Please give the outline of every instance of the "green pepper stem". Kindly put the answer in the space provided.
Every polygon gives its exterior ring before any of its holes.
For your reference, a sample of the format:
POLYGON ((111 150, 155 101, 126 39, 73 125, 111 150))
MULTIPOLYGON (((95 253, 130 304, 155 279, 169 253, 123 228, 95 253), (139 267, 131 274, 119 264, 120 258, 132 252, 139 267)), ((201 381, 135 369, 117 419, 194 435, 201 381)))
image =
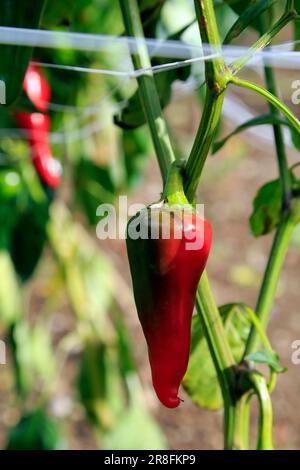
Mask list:
POLYGON ((182 173, 183 169, 183 163, 179 161, 175 161, 171 166, 168 175, 163 195, 163 198, 167 201, 169 205, 190 205, 188 200, 185 195, 183 187, 183 177, 182 173))

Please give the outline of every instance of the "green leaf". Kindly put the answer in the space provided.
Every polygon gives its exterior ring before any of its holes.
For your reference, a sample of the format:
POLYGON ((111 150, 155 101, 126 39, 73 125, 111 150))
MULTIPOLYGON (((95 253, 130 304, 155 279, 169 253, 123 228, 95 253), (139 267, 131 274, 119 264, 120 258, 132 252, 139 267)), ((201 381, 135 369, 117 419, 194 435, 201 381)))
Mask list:
MULTIPOLYGON (((140 127, 146 123, 146 118, 142 107, 138 88, 128 101, 127 106, 122 110, 120 114, 114 116, 114 123, 123 129, 131 130, 140 127)), ((162 109, 164 109, 170 102, 172 94, 172 85, 177 80, 186 81, 190 75, 191 67, 187 66, 188 67, 178 68, 155 74, 154 78, 162 109)), ((190 25, 190 23, 175 33, 168 37, 169 40, 178 40, 190 25)), ((153 66, 169 63, 174 61, 174 58, 164 59, 155 58, 151 60, 153 66)))
POLYGON ((299 131, 298 133, 294 127, 291 127, 290 129, 291 133, 291 138, 294 146, 299 152, 300 150, 300 136, 299 131))
POLYGON ((256 19, 263 13, 275 4, 277 0, 260 0, 254 4, 250 3, 248 7, 243 10, 240 14, 238 18, 227 34, 224 40, 224 44, 228 44, 234 39, 240 35, 248 26, 255 22, 256 19))
MULTIPOLYGON (((299 21, 295 21, 293 22, 294 26, 294 39, 295 41, 299 41, 300 39, 300 23, 299 21)), ((295 0, 294 3, 295 10, 297 11, 298 15, 300 15, 300 0, 295 0)), ((297 42, 294 47, 295 47, 295 50, 299 51, 300 49, 300 43, 298 42, 297 42)))
POLYGON ((253 203, 253 211, 250 218, 250 224, 251 230, 254 236, 257 237, 270 233, 275 228, 276 228, 280 221, 282 197, 282 193, 280 181, 278 179, 267 183, 259 189, 253 203))
POLYGON ((0 283, 0 319, 1 323, 7 327, 14 323, 19 317, 21 313, 21 307, 20 290, 11 257, 7 249, 0 249, 0 279, 2 280, 0 283))
POLYGON ((49 214, 48 210, 49 206, 48 202, 38 204, 31 200, 29 203, 20 214, 12 231, 10 250, 12 259, 16 270, 22 281, 25 282, 32 276, 41 258, 47 239, 47 225, 49 218, 49 214))
POLYGON ((28 414, 25 414, 15 426, 9 430, 8 439, 6 446, 6 450, 57 450, 62 448, 62 438, 57 423, 48 417, 44 410, 40 409, 37 409, 28 414))
POLYGON ((277 373, 281 373, 285 372, 288 368, 280 366, 279 358, 278 354, 274 351, 268 351, 264 349, 263 349, 253 353, 249 354, 244 358, 248 361, 253 362, 257 364, 264 364, 269 366, 273 371, 277 373))
POLYGON ((258 117, 253 118, 240 125, 233 131, 220 141, 213 143, 212 150, 213 154, 220 150, 228 141, 232 137, 249 128, 257 126, 271 124, 271 125, 278 124, 287 126, 291 127, 290 122, 282 118, 270 114, 266 114, 258 117))
POLYGON ((130 131, 125 129, 122 134, 122 146, 124 154, 124 162, 126 177, 126 186, 130 188, 134 188, 138 183, 141 179, 142 173, 146 162, 146 158, 149 151, 150 144, 149 137, 147 132, 145 128, 141 128, 130 131))
POLYGON ((75 175, 76 195, 77 201, 84 210, 88 220, 91 225, 95 225, 100 221, 96 214, 97 207, 101 204, 106 203, 113 203, 114 199, 115 187, 112 177, 110 168, 106 166, 99 166, 92 161, 84 158, 83 157, 74 169, 75 175))
POLYGON ((104 449, 128 450, 132 449, 143 450, 151 449, 156 450, 163 450, 167 448, 167 444, 162 432, 146 407, 142 390, 136 376, 132 376, 129 380, 131 389, 132 389, 130 404, 121 416, 113 429, 102 438, 102 442, 104 449))
POLYGON ((115 427, 120 415, 123 411, 127 400, 126 391, 119 372, 119 362, 118 351, 114 345, 110 346, 102 342, 95 340, 88 340, 85 344, 80 366, 80 370, 78 380, 78 388, 80 400, 84 407, 91 422, 103 433, 107 433, 115 427))
MULTIPOLYGON (((226 4, 232 8, 234 12, 240 16, 244 14, 246 10, 248 10, 252 5, 253 7, 254 8, 258 8, 259 4, 261 3, 260 0, 225 0, 226 4)), ((249 25, 257 31, 260 31, 260 21, 259 17, 255 16, 254 17, 250 22, 249 20, 249 25)), ((265 15, 266 25, 267 29, 271 23, 271 19, 269 15, 265 15)), ((266 8, 261 11, 259 16, 263 14, 272 4, 272 3, 266 8)))
POLYGON ((45 390, 51 386, 56 377, 57 367, 56 361, 53 353, 49 329, 47 329, 46 324, 41 320, 34 325, 33 327, 23 320, 19 320, 12 327, 10 331, 10 342, 12 346, 15 370, 16 386, 20 395, 25 396, 32 390, 41 387, 45 390))
MULTIPOLYGON (((200 323, 199 316, 194 316, 192 323, 191 352, 187 373, 184 378, 183 383, 184 388, 190 397, 198 406, 213 410, 220 409, 223 404, 221 392, 218 382, 217 375, 211 357, 200 323)), ((219 308, 235 361, 239 362, 242 358, 250 327, 250 322, 242 305, 238 304, 227 304, 219 308)))

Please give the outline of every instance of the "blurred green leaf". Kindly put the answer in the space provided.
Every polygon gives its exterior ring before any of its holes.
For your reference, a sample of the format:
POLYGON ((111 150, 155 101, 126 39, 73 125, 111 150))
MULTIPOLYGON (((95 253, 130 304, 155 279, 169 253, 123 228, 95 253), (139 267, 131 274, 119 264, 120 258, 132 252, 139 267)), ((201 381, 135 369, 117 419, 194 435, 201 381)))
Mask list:
POLYGON ((260 188, 257 193, 253 202, 253 211, 250 218, 250 225, 252 233, 255 237, 258 237, 271 232, 275 228, 276 228, 280 220, 281 213, 282 191, 280 182, 278 179, 267 183, 260 188))
POLYGON ((13 355, 15 363, 16 379, 16 385, 21 396, 25 396, 35 388, 41 387, 44 390, 51 386, 56 376, 57 366, 54 354, 52 348, 50 333, 44 322, 39 322, 33 326, 29 325, 25 320, 20 320, 14 324, 11 330, 11 343, 13 350, 13 355))
POLYGON ((114 200, 115 188, 110 169, 107 167, 103 167, 96 165, 93 161, 82 158, 74 169, 75 174, 76 196, 78 202, 84 210, 90 224, 95 225, 98 223, 99 219, 96 215, 96 211, 98 206, 103 203, 112 203, 114 200))
POLYGON ((131 131, 125 129, 122 134, 122 146, 124 154, 124 162, 126 177, 126 184, 129 189, 134 188, 141 179, 143 170, 146 162, 146 158, 148 154, 150 145, 149 137, 145 128, 139 128, 131 131))
POLYGON ((12 231, 10 249, 13 262, 16 270, 22 281, 26 281, 31 277, 39 262, 45 246, 47 238, 47 224, 49 219, 48 206, 48 202, 37 204, 31 200, 25 210, 20 214, 12 231))
POLYGON ((102 439, 104 449, 128 450, 132 449, 143 450, 151 449, 156 450, 163 450, 167 448, 165 439, 159 427, 151 416, 145 405, 144 400, 140 386, 136 376, 132 375, 129 379, 130 384, 130 389, 132 389, 130 404, 121 416, 113 430, 105 435, 102 439))
MULTIPOLYGON (((277 0, 260 0, 255 3, 251 3, 242 11, 240 13, 238 18, 234 24, 228 32, 224 40, 224 44, 228 44, 234 39, 240 35, 248 26, 252 24, 256 24, 255 22, 260 15, 270 8, 275 4, 277 0)), ((243 3, 246 4, 245 0, 243 3)))
MULTIPOLYGON (((300 42, 299 44, 300 36, 300 23, 299 21, 295 21, 293 22, 294 26, 294 40, 297 41, 294 47, 295 47, 295 50, 300 50, 300 42)), ((295 0, 294 3, 295 10, 297 11, 298 15, 300 15, 300 0, 295 0)))
MULTIPOLYGON (((234 12, 240 16, 244 14, 252 5, 254 9, 259 7, 258 6, 261 2, 261 0, 225 0, 226 4, 232 8, 234 12)), ((248 22, 250 26, 256 30, 256 31, 260 31, 261 27, 260 19, 263 14, 266 22, 266 27, 267 29, 271 22, 270 16, 265 14, 266 9, 262 9, 260 13, 259 17, 255 16, 248 22)), ((276 2, 272 2, 267 8, 268 9, 276 2)))
POLYGON ((75 2, 71 0, 65 0, 64 2, 54 1, 47 2, 43 15, 42 24, 48 28, 54 27, 62 22, 67 20, 71 22, 74 12, 74 7, 76 7, 76 3, 84 6, 87 2, 87 0, 80 0, 79 2, 75 2))
POLYGON ((6 446, 6 450, 56 450, 62 448, 62 440, 60 431, 57 423, 48 417, 44 410, 40 409, 36 409, 30 413, 22 416, 18 424, 9 430, 8 439, 6 446))
POLYGON ((263 364, 268 365, 271 369, 272 370, 277 373, 281 373, 286 372, 287 368, 280 365, 279 359, 279 355, 274 351, 268 351, 264 349, 262 349, 246 356, 245 360, 256 363, 257 364, 263 364))
POLYGON ((300 150, 300 137, 299 132, 297 132, 293 126, 291 127, 290 128, 291 134, 291 138, 294 146, 299 152, 300 150))
MULTIPOLYGON (((198 316, 194 316, 192 323, 191 350, 188 369, 183 381, 184 388, 190 397, 198 406, 213 410, 217 410, 224 406, 215 368, 208 348, 198 316)), ((238 304, 228 304, 219 308, 232 352, 236 362, 241 361, 250 328, 250 322, 242 305, 238 304)))
POLYGON ((111 409, 110 402, 111 392, 116 393, 117 389, 113 391, 110 386, 110 379, 116 369, 110 362, 110 353, 106 345, 100 343, 86 342, 81 361, 78 382, 78 388, 80 399, 89 417, 94 424, 104 430, 110 429, 113 425, 115 421, 115 410, 111 409))
POLYGON ((0 319, 1 323, 7 327, 16 321, 19 317, 21 313, 21 308, 20 289, 17 280, 14 268, 9 252, 4 248, 0 248, 0 280, 1 278, 0 287, 0 319))
MULTIPOLYGON (((191 69, 190 65, 184 67, 170 70, 156 74, 154 76, 156 86, 162 109, 164 109, 170 102, 172 94, 172 85, 177 80, 186 81, 190 75, 191 69)), ((114 120, 115 124, 124 129, 130 130, 138 128, 146 123, 146 118, 142 106, 138 88, 128 101, 126 106, 119 115, 115 115, 114 120)), ((154 66, 169 63, 175 60, 171 58, 167 59, 152 58, 152 66, 154 66)), ((190 23, 175 33, 167 38, 173 40, 178 40, 190 25, 190 23)))

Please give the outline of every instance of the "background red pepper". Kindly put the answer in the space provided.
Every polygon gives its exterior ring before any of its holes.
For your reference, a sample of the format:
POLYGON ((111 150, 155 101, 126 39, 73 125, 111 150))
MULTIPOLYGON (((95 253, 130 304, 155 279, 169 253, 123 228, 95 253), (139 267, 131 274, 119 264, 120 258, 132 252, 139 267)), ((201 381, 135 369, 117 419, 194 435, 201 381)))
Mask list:
MULTIPOLYGON (((49 116, 41 113, 32 113, 21 111, 16 111, 14 115, 19 127, 27 131, 27 138, 31 148, 32 156, 32 160, 38 174, 43 182, 49 187, 54 189, 59 186, 61 179, 61 168, 59 162, 53 157, 49 140, 49 134, 51 123, 49 116)), ((30 64, 25 77, 23 88, 29 99, 39 111, 48 111, 49 103, 51 96, 51 88, 42 72, 40 68, 33 64, 30 64)))
POLYGON ((28 141, 31 147, 32 155, 32 160, 38 174, 46 185, 52 188, 58 187, 61 181, 61 169, 58 161, 53 158, 49 141, 50 120, 49 116, 39 113, 16 112, 15 116, 19 126, 28 132, 28 141))

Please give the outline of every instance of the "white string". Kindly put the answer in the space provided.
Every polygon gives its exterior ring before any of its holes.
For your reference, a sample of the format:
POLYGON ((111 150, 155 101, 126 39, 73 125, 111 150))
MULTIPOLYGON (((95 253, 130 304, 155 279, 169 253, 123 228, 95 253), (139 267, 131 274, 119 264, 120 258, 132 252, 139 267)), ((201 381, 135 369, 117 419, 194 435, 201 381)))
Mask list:
MULTIPOLYGON (((176 68, 190 64, 189 59, 193 61, 207 61, 214 57, 223 56, 227 62, 239 57, 248 51, 248 47, 227 45, 217 50, 206 44, 197 46, 184 43, 180 41, 160 39, 141 39, 123 36, 119 37, 107 35, 100 35, 66 32, 49 31, 17 28, 0 27, 0 44, 4 44, 62 49, 71 49, 85 51, 92 51, 107 52, 110 56, 114 53, 113 48, 117 46, 126 58, 126 52, 135 53, 140 43, 146 44, 151 56, 180 59, 185 62, 174 62, 172 67, 176 68)), ((269 64, 283 68, 300 69, 300 52, 293 51, 293 47, 300 43, 300 41, 294 41, 273 46, 260 52, 255 53, 255 58, 249 63, 253 66, 263 59, 269 64)), ((45 66, 80 72, 85 72, 112 75, 131 78, 149 72, 149 69, 131 70, 87 68, 76 65, 45 64, 45 66)), ((172 64, 167 63, 158 66, 154 69, 155 73, 171 68, 172 64)))

